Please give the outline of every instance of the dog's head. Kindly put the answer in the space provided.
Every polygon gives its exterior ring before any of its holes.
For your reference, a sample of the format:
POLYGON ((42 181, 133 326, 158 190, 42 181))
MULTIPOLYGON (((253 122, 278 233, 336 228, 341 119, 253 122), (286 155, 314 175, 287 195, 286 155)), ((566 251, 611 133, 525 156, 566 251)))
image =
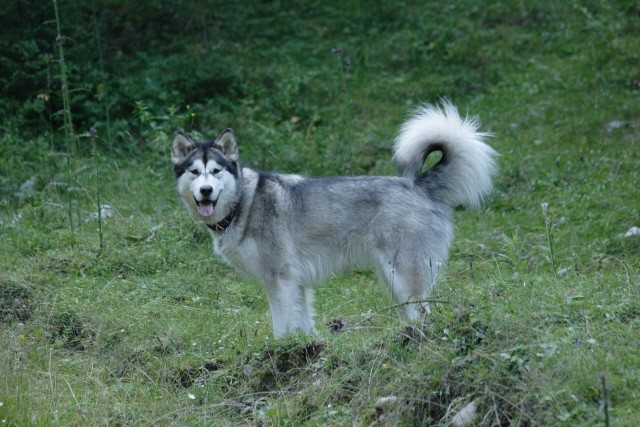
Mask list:
POLYGON ((241 178, 241 168, 239 164, 239 154, 233 130, 227 129, 221 133, 215 141, 194 142, 185 134, 178 132, 174 139, 172 149, 172 161, 175 173, 178 192, 182 200, 194 218, 199 219, 208 224, 214 224, 225 218, 236 205, 240 197, 239 190, 239 182, 241 178))

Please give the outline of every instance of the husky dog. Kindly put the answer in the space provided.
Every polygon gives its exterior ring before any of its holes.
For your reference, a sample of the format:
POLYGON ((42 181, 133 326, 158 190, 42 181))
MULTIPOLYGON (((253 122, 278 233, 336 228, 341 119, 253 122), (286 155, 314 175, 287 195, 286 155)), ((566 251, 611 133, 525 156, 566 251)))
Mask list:
POLYGON ((430 310, 425 300, 430 294, 438 268, 446 261, 453 236, 452 219, 454 208, 460 205, 476 209, 491 191, 497 153, 482 141, 488 135, 479 131, 476 119, 461 117, 453 105, 445 101, 442 106, 425 105, 419 108, 401 128, 395 141, 393 158, 403 177, 371 176, 339 177, 304 177, 298 175, 260 172, 241 166, 234 130, 226 129, 214 141, 194 142, 184 133, 177 133, 173 142, 172 157, 178 192, 191 215, 209 228, 215 251, 239 271, 261 283, 267 292, 275 338, 293 331, 313 332, 313 287, 345 269, 364 266, 373 268, 399 307, 403 318, 413 319, 430 310), (439 163, 422 173, 425 158, 434 151, 441 151, 439 163))

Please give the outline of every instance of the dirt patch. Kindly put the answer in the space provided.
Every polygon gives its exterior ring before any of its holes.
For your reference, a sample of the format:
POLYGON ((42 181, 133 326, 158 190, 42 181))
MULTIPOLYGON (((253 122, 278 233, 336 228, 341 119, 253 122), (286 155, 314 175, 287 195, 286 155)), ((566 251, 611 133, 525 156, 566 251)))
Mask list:
POLYGON ((206 378, 209 373, 216 371, 224 367, 225 363, 220 360, 212 360, 199 367, 190 366, 177 370, 174 375, 171 376, 170 381, 172 383, 177 387, 188 388, 194 385, 203 386, 206 382, 206 378))
POLYGON ((249 362, 245 367, 245 371, 250 371, 256 380, 254 387, 257 391, 266 391, 273 390, 293 381, 299 376, 305 373, 305 368, 317 360, 324 350, 324 345, 314 341, 303 343, 292 341, 280 344, 266 350, 255 359, 249 362))
POLYGON ((316 341, 311 341, 305 344, 291 348, 283 348, 267 350, 263 357, 262 362, 267 361, 271 362, 274 368, 279 372, 285 373, 293 369, 303 367, 308 365, 315 361, 319 355, 323 350, 324 346, 316 341))
POLYGON ((87 351, 93 344, 95 337, 95 333, 80 316, 73 312, 54 313, 49 322, 49 329, 48 334, 50 343, 59 345, 63 348, 74 351, 87 351))
POLYGON ((16 321, 23 322, 29 319, 32 315, 32 311, 30 302, 32 295, 30 286, 18 283, 8 279, 0 278, 0 322, 5 323, 16 321))

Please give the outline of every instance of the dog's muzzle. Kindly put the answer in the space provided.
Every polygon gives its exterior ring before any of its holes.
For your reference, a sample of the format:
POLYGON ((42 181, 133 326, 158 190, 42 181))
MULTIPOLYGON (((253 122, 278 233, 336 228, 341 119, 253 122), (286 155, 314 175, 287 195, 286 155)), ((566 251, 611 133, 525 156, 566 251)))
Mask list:
POLYGON ((217 200, 213 200, 209 199, 213 192, 213 188, 210 186, 202 186, 199 190, 204 199, 198 200, 194 195, 194 199, 198 208, 198 210, 201 216, 206 217, 213 215, 217 200))

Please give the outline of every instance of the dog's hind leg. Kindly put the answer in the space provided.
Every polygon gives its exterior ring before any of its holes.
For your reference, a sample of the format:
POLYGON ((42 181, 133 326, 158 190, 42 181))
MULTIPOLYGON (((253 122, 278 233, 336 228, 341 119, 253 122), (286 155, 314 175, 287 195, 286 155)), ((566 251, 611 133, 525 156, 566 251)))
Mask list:
POLYGON ((384 282, 388 289, 394 302, 400 304, 399 311, 402 318, 409 320, 418 319, 421 315, 430 313, 430 308, 428 302, 424 300, 429 296, 433 284, 435 280, 435 275, 431 273, 434 271, 430 266, 416 260, 399 260, 394 257, 394 259, 387 259, 378 266, 377 270, 380 280, 384 282))

